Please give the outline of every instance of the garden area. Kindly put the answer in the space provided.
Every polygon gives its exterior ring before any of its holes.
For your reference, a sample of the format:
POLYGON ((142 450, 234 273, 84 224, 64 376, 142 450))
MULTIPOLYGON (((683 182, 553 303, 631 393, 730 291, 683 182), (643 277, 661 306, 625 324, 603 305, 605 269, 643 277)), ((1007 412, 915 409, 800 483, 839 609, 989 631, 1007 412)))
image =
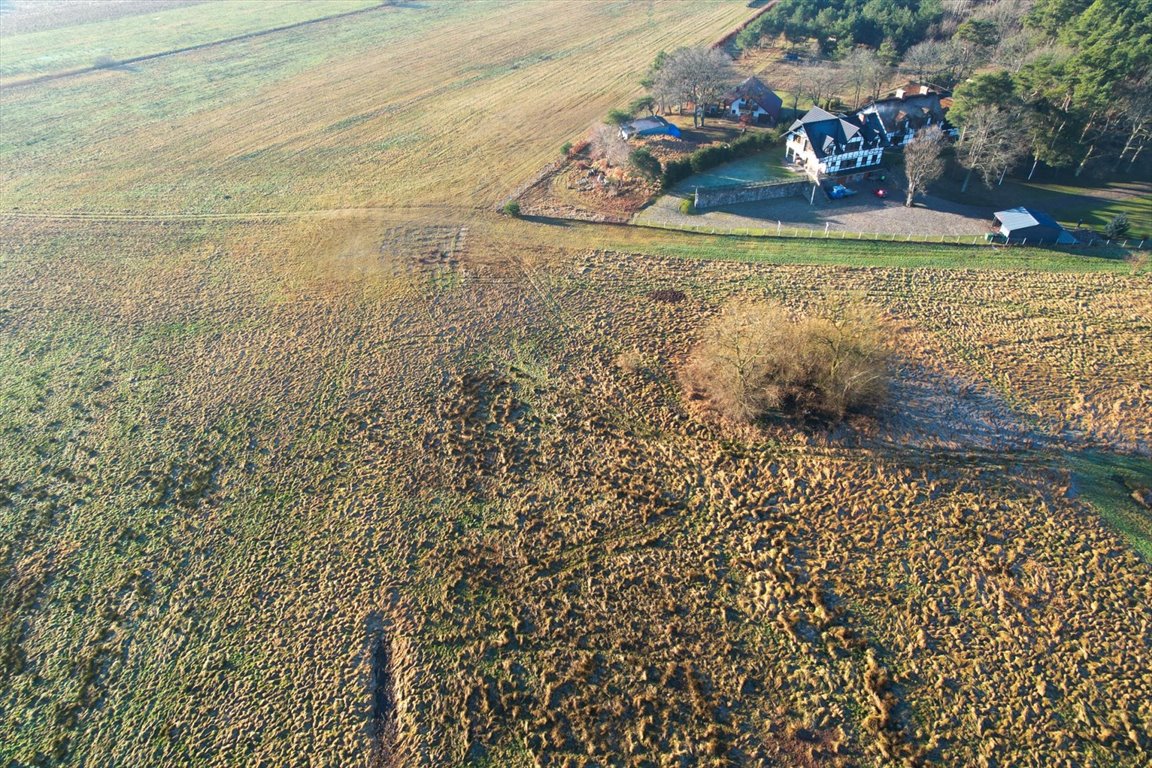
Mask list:
POLYGON ((714 167, 695 174, 676 185, 675 191, 689 192, 697 187, 709 188, 745 184, 765 181, 803 179, 802 175, 791 171, 785 159, 785 148, 781 145, 772 147, 762 152, 714 167))

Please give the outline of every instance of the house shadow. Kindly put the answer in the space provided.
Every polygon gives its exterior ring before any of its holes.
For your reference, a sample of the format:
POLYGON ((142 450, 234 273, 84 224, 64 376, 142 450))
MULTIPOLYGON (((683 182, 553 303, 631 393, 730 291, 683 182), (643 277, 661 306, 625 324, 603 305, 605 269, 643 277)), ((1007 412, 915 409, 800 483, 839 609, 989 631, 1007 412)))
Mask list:
POLYGON ((519 216, 522 220, 534 223, 557 227, 572 227, 572 222, 566 219, 551 216, 539 215, 532 215, 527 214, 519 216))

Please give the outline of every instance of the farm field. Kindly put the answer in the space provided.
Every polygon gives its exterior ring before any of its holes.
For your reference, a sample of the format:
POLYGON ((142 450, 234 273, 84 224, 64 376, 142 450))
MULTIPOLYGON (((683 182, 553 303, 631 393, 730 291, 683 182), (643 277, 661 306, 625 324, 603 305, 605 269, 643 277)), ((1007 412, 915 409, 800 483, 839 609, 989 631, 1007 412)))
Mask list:
POLYGON ((365 761, 374 735, 373 669, 386 666, 397 707, 389 750, 401 764, 560 764, 590 753, 630 762, 671 749, 704 758, 733 751, 770 764, 878 762, 885 751, 947 764, 974 762, 980 749, 1010 765, 1049 753, 1138 765, 1141 748, 1117 728, 1148 722, 1147 645, 1130 629, 1150 620, 1148 566, 1082 502, 1060 490, 1072 481, 1049 452, 1064 443, 1148 451, 1148 281, 1135 275, 778 266, 678 259, 540 245, 520 254, 480 226, 363 218, 320 227, 304 224, 62 222, 9 227, 3 298, 4 477, 4 541, 9 542, 5 668, 5 755, 25 763, 55 752, 73 762, 284 762, 304 752, 341 765, 365 761), (697 325, 730 294, 761 291, 799 307, 828 290, 861 292, 911 327, 896 410, 842 436, 750 432, 728 441, 681 406, 673 372, 697 325), (647 297, 673 286, 687 298, 671 305, 647 297), (1080 673, 1088 648, 1095 673, 1080 673))
MULTIPOLYGON (((151 9, 141 6, 140 11, 147 13, 147 25, 142 25, 136 14, 117 18, 116 4, 106 4, 110 18, 105 20, 80 14, 75 23, 45 29, 25 31, 6 43, 0 67, 0 85, 12 85, 33 76, 47 75, 136 57, 160 54, 174 49, 200 45, 266 29, 270 17, 279 25, 293 24, 381 5, 378 0, 230 0, 226 3, 172 3, 151 9)), ((60 7, 60 15, 66 17, 72 10, 65 4, 60 7)), ((18 23, 22 14, 12 9, 18 23)))
POLYGON ((1152 749, 1152 519, 1128 487, 1152 487, 1152 276, 1121 253, 717 237, 631 227, 512 219, 491 210, 607 109, 628 101, 657 49, 717 39, 754 11, 744 3, 442 3, 425 0, 109 71, 0 91, 0 711, 2 765, 635 766, 1144 766, 1152 749), (899 332, 891 393, 877 414, 828 429, 720 425, 683 396, 678 372, 702 325, 733 297, 770 297, 800 312, 842 295, 880 309, 899 332))
POLYGON ((548 2, 407 3, 312 26, 289 35, 262 37, 147 63, 136 71, 111 71, 0 92, 5 127, 0 140, 0 209, 225 213, 395 206, 447 205, 485 207, 495 204, 559 153, 561 143, 578 138, 598 117, 639 93, 638 81, 659 49, 707 41, 736 25, 749 10, 743 3, 574 3, 561 15, 548 2))

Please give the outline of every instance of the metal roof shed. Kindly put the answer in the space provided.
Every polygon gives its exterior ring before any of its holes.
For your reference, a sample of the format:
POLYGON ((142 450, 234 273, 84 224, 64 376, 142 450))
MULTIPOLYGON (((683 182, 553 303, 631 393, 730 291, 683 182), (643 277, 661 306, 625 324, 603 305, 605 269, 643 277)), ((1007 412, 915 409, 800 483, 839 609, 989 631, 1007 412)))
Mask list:
POLYGON ((1068 244, 1075 243, 1076 239, 1046 213, 1022 207, 995 212, 994 216, 1001 225, 1000 232, 1010 242, 1022 242, 1026 240, 1033 243, 1068 244))

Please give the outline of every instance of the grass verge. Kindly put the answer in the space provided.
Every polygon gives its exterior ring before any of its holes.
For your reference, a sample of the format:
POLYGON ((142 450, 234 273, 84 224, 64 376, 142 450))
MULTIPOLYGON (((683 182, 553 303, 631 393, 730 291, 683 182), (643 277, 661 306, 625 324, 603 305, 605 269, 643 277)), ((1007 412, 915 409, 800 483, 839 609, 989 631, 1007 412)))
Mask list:
POLYGON ((1106 521, 1127 539, 1146 561, 1152 562, 1152 512, 1138 504, 1131 496, 1132 488, 1152 488, 1152 459, 1093 451, 1066 454, 1065 460, 1073 475, 1077 490, 1099 511, 1106 521))
POLYGON ((543 228, 537 218, 534 223, 524 223, 523 237, 537 242, 596 248, 690 259, 721 260, 752 263, 897 268, 1025 270, 1080 273, 1093 272, 1132 273, 1135 267, 1126 260, 1127 253, 1124 249, 1099 247, 1086 252, 1044 248, 969 246, 943 244, 717 235, 634 226, 613 226, 549 220, 543 228))

